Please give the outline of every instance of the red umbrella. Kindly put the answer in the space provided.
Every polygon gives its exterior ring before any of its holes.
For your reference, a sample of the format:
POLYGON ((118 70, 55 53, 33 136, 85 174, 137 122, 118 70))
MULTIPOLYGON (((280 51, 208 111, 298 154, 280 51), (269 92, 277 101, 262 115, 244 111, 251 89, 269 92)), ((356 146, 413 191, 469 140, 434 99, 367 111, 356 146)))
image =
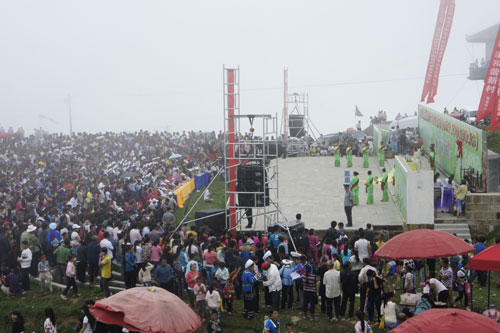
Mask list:
POLYGON ((193 332, 201 327, 202 323, 199 316, 177 296, 163 289, 154 287, 138 287, 122 291, 110 297, 98 301, 90 310, 91 312, 98 321, 108 324, 117 325, 133 331, 157 333, 170 333, 193 332))
POLYGON ((491 246, 486 249, 482 251, 478 254, 471 258, 470 263, 470 269, 481 271, 488 271, 488 309, 490 305, 490 271, 500 272, 500 244, 495 245, 491 246))
POLYGON ((470 269, 484 271, 500 271, 500 244, 496 244, 487 248, 476 255, 470 259, 470 269))
POLYGON ((477 313, 454 308, 448 309, 431 309, 426 311, 407 320, 390 332, 395 333, 406 333, 429 332, 435 333, 488 332, 500 332, 500 325, 492 320, 483 315, 477 313))
POLYGON ((405 232, 396 236, 391 239, 375 252, 375 256, 380 258, 400 260, 401 259, 415 259, 436 258, 452 256, 459 254, 464 254, 475 251, 474 247, 454 235, 442 231, 429 229, 418 229, 411 231, 405 232))

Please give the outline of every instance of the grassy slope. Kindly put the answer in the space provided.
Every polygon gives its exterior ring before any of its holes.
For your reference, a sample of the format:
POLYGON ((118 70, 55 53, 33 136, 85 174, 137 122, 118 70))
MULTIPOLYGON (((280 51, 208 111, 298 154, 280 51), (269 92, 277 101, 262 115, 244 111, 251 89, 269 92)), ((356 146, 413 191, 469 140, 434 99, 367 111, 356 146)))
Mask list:
MULTIPOLYGON (((225 185, 223 179, 216 179, 210 187, 210 191, 214 200, 212 203, 205 202, 202 197, 200 200, 187 218, 186 221, 194 219, 195 212, 197 211, 209 209, 214 208, 224 208, 225 205, 224 202, 225 185)), ((178 208, 176 211, 176 222, 180 222, 185 215, 193 206, 196 201, 203 193, 203 191, 198 192, 194 191, 186 201, 183 208, 178 208)))

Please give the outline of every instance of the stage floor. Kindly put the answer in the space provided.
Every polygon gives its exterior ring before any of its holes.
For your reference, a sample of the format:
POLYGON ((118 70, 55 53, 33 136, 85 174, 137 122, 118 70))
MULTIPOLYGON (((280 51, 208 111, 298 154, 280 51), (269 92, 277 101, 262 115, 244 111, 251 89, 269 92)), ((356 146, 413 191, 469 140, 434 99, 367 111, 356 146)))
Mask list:
MULTIPOLYGON (((375 158, 370 158, 370 169, 362 168, 362 158, 353 156, 353 167, 347 168, 345 157, 341 161, 341 167, 334 167, 334 157, 293 157, 295 158, 279 159, 279 206, 284 216, 289 220, 295 220, 296 213, 301 213, 306 227, 321 230, 327 229, 333 220, 347 224, 343 205, 345 192, 343 186, 345 170, 349 169, 351 173, 357 170, 360 174, 360 192, 359 196, 360 204, 353 208, 353 228, 366 227, 367 222, 377 226, 402 226, 402 220, 391 197, 389 202, 381 203, 382 193, 379 185, 375 185, 374 194, 374 205, 366 205, 365 180, 367 176, 367 171, 371 170, 373 175, 381 177, 381 170, 376 164, 375 158)), ((389 191, 393 193, 392 184, 389 191)))

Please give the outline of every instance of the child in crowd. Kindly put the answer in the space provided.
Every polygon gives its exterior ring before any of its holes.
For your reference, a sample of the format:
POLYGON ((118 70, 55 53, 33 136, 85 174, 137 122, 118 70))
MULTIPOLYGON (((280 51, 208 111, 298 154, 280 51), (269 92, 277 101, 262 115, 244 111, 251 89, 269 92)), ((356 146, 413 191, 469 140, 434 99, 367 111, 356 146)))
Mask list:
POLYGON ((404 290, 408 293, 415 293, 416 286, 414 285, 414 281, 413 268, 410 266, 412 265, 406 265, 405 268, 406 272, 404 280, 404 290))
POLYGON ((224 301, 227 313, 231 315, 233 311, 233 303, 235 295, 235 289, 233 285, 232 280, 228 280, 225 287, 223 289, 224 297, 224 301))
POLYGON ((218 312, 216 311, 211 311, 210 314, 210 319, 207 326, 207 332, 209 333, 222 332, 222 330, 220 324, 220 320, 218 316, 218 312))
POLYGON ((372 330, 371 329, 367 322, 364 319, 364 313, 360 311, 357 311, 355 315, 356 319, 358 319, 354 327, 355 329, 355 333, 367 333, 372 330))
POLYGON ((270 313, 271 317, 265 321, 264 331, 262 332, 267 333, 277 333, 279 332, 280 324, 279 314, 278 310, 274 310, 270 313))
POLYGON ((150 287, 152 278, 151 277, 151 272, 155 266, 148 262, 144 262, 143 264, 142 262, 141 268, 139 271, 138 278, 139 276, 139 281, 143 283, 143 286, 148 287, 150 287))
POLYGON ((215 291, 215 286, 212 284, 210 284, 208 290, 206 294, 206 301, 210 312, 212 317, 212 313, 217 313, 218 317, 217 317, 220 321, 220 308, 221 298, 219 293, 216 289, 215 291))
POLYGON ((287 323, 286 326, 286 332, 289 333, 293 333, 293 328, 292 323, 287 323))
POLYGON ((75 262, 76 258, 72 255, 69 255, 67 258, 68 264, 67 262, 66 273, 67 284, 65 289, 61 295, 62 300, 67 300, 66 296, 68 293, 70 288, 73 288, 73 293, 75 297, 79 296, 75 278, 76 273, 75 262))
POLYGON ((200 277, 199 276, 196 280, 196 284, 193 288, 193 291, 195 295, 197 304, 197 309, 198 315, 202 318, 202 322, 205 322, 205 312, 206 312, 205 308, 205 304, 206 292, 207 292, 206 287, 203 283, 200 277))
POLYGON ((47 260, 45 255, 41 255, 40 260, 38 264, 38 271, 40 279, 41 287, 42 290, 46 289, 45 288, 45 284, 47 283, 50 293, 53 293, 53 290, 51 282, 52 280, 52 276, 50 272, 50 266, 48 261, 47 260))

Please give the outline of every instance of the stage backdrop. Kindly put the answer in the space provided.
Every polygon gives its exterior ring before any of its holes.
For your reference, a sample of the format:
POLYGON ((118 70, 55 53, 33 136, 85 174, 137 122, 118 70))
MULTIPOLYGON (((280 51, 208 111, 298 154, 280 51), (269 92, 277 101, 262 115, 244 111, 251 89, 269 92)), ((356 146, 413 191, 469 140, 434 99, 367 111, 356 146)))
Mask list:
POLYGON ((483 182, 487 185, 487 134, 483 131, 475 127, 434 110, 424 105, 419 105, 418 119, 419 129, 419 134, 424 144, 426 152, 428 155, 431 143, 435 145, 436 157, 436 163, 438 167, 445 171, 447 175, 454 173, 456 181, 459 181, 460 169, 472 167, 476 171, 483 173, 483 182), (462 142, 463 156, 462 161, 457 158, 457 138, 462 142))
POLYGON ((406 162, 402 157, 396 155, 394 170, 395 187, 394 200, 395 204, 403 219, 406 224, 434 224, 433 188, 433 171, 429 170, 424 170, 414 171, 406 162))

